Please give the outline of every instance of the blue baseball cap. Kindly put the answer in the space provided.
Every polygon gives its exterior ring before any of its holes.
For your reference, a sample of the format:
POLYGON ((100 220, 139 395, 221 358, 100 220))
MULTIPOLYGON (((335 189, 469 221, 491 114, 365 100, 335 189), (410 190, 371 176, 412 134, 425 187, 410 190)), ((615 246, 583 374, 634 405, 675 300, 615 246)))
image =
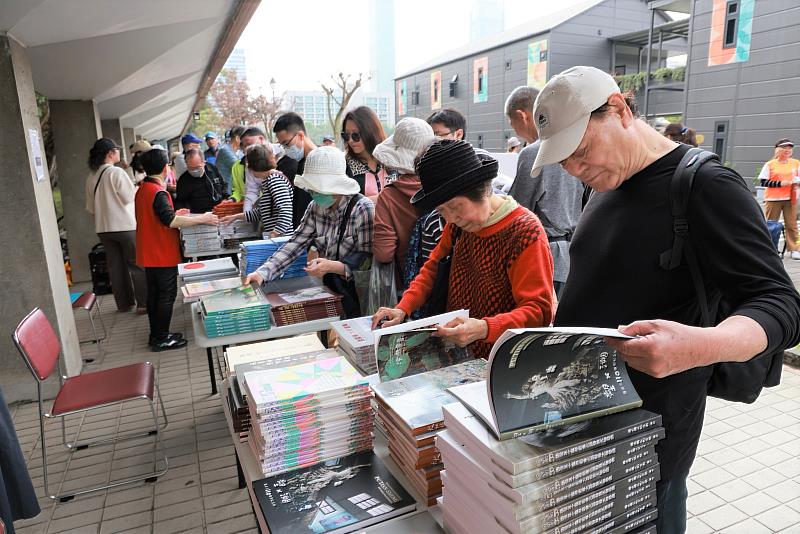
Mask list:
POLYGON ((184 145, 195 143, 199 144, 203 142, 203 140, 197 137, 191 133, 184 135, 181 139, 181 144, 184 145))
POLYGON ((217 138, 217 134, 215 132, 211 131, 207 131, 204 135, 204 138, 207 139, 215 139, 217 138))

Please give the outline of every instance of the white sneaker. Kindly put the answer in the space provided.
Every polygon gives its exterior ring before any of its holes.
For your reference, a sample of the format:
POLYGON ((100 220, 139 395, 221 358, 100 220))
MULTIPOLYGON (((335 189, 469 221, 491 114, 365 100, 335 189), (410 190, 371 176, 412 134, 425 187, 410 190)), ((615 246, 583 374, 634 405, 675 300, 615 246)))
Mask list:
POLYGON ((800 251, 792 251, 790 255, 792 260, 793 259, 796 260, 800 260, 800 251))

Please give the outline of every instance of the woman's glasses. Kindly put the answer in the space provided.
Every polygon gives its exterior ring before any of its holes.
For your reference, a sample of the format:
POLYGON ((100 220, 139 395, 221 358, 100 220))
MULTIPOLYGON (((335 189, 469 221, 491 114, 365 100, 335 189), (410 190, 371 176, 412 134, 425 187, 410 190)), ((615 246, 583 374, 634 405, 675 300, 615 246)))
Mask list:
POLYGON ((356 132, 354 132, 351 134, 345 133, 347 132, 342 132, 341 135, 342 138, 345 143, 349 142, 352 139, 353 142, 360 142, 362 138, 361 139, 360 133, 356 132))

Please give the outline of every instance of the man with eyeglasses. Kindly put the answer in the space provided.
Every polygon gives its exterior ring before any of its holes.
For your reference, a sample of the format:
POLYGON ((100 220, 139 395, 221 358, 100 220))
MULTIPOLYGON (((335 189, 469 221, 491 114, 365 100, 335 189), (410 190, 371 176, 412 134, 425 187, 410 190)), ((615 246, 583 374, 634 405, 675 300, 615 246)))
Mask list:
MULTIPOLYGON (((293 112, 288 112, 277 118, 272 130, 287 156, 297 162, 296 174, 303 175, 306 156, 317 147, 307 134, 303 119, 297 114, 293 112)), ((308 192, 293 185, 293 226, 296 228, 300 222, 308 206, 312 199, 308 192)), ((290 181, 294 182, 292 177, 290 181)))

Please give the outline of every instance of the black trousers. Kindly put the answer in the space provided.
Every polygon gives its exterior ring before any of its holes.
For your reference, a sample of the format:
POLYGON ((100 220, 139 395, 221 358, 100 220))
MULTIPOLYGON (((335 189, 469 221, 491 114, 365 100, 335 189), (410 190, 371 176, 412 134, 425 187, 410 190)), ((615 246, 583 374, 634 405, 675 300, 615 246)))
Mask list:
POLYGON ((145 272, 147 283, 147 310, 150 327, 150 335, 156 339, 161 339, 166 336, 169 330, 174 304, 177 294, 177 266, 173 267, 146 267, 145 272))
POLYGON ((111 287, 118 310, 126 311, 133 306, 144 307, 146 302, 146 283, 143 269, 136 264, 136 231, 121 231, 99 233, 98 236, 105 249, 111 287))

